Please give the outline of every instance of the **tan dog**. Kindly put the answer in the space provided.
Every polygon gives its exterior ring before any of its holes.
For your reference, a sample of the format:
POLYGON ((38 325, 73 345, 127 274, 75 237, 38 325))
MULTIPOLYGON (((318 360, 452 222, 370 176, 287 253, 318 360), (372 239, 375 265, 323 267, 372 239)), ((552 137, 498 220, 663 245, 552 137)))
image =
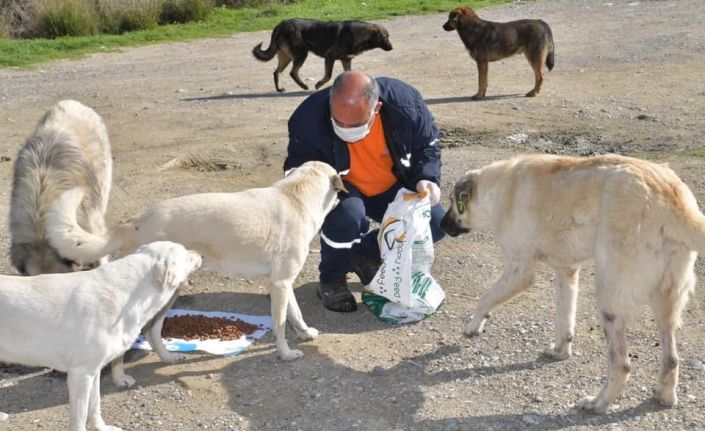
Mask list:
POLYGON ((613 155, 583 158, 534 155, 497 162, 478 170, 470 171, 455 184, 451 205, 440 226, 452 237, 476 228, 495 232, 504 257, 504 268, 501 277, 489 291, 481 297, 465 332, 469 337, 481 333, 486 320, 495 307, 526 290, 533 283, 536 261, 542 260, 554 269, 557 295, 556 339, 546 354, 559 360, 570 357, 574 333, 579 269, 584 262, 594 258, 597 302, 608 345, 609 368, 607 384, 597 396, 580 400, 579 407, 603 413, 622 391, 630 372, 625 333, 628 321, 643 303, 649 302, 659 329, 662 348, 660 380, 654 389, 654 396, 662 405, 671 406, 677 402, 678 358, 674 333, 680 322, 680 314, 695 284, 694 266, 696 251, 705 252, 705 219, 688 187, 666 166, 632 158, 613 155))
MULTIPOLYGON (((298 336, 305 340, 316 338, 318 331, 305 323, 293 292, 293 282, 302 268, 308 255, 310 242, 319 230, 327 213, 337 204, 337 191, 345 191, 342 181, 331 166, 324 162, 306 162, 270 187, 247 190, 235 193, 205 193, 174 198, 157 203, 138 216, 104 236, 92 235, 80 228, 74 219, 65 215, 75 213, 83 192, 77 189, 64 193, 50 212, 48 220, 50 242, 61 252, 79 261, 87 261, 119 251, 124 254, 143 244, 158 240, 167 240, 180 243, 203 254, 203 268, 231 276, 269 275, 272 316, 277 349, 282 359, 293 360, 304 356, 300 350, 291 350, 285 340, 286 312, 298 336)), ((161 330, 161 314, 154 326, 161 330)))
POLYGON ((480 19, 471 8, 465 6, 456 8, 450 12, 447 22, 443 25, 443 29, 447 31, 456 30, 468 51, 477 64, 479 79, 479 87, 477 93, 471 98, 477 100, 485 97, 488 84, 488 63, 506 58, 523 52, 530 64, 535 75, 535 84, 533 89, 526 94, 527 97, 533 97, 539 94, 543 81, 543 67, 545 63, 549 71, 554 67, 554 46, 551 29, 543 20, 521 20, 504 23, 493 22, 480 19))

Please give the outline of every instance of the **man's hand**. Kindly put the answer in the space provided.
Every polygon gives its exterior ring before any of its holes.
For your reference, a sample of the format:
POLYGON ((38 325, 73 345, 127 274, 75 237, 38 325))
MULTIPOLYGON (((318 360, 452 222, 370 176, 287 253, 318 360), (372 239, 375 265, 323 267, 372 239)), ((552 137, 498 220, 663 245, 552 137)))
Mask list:
POLYGON ((439 186, 433 182, 428 180, 420 180, 416 185, 416 191, 420 193, 427 189, 429 190, 430 196, 430 201, 431 205, 436 205, 440 201, 441 193, 439 186))

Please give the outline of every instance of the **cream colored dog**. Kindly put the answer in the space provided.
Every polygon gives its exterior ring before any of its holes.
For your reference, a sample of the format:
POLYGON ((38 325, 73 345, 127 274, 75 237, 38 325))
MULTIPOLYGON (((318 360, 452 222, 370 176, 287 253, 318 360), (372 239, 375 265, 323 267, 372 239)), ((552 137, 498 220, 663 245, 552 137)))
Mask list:
POLYGON ((63 254, 79 261, 90 261, 117 251, 125 253, 142 244, 157 240, 175 241, 200 252, 204 257, 204 269, 215 271, 231 276, 247 276, 268 275, 273 323, 277 349, 282 359, 293 360, 304 356, 300 350, 291 350, 286 342, 285 333, 286 313, 300 339, 314 339, 319 332, 305 323, 293 292, 293 282, 302 268, 308 255, 310 242, 319 230, 326 215, 337 204, 337 192, 345 191, 342 181, 331 166, 321 162, 307 162, 270 187, 247 190, 235 193, 209 193, 184 196, 159 202, 104 237, 90 234, 77 225, 75 218, 65 216, 74 213, 82 197, 82 191, 78 189, 64 193, 50 212, 48 225, 51 244, 63 254))
POLYGON ((465 331, 469 337, 479 334, 493 309, 528 288, 533 283, 536 260, 544 261, 554 269, 557 295, 556 340, 545 354, 557 359, 570 358, 574 331, 579 269, 584 262, 594 258, 597 301, 603 328, 607 339, 609 364, 607 384, 597 396, 584 398, 578 405, 584 409, 604 413, 622 391, 630 372, 625 333, 628 321, 642 303, 650 303, 659 329, 662 348, 660 382, 654 387, 654 396, 659 403, 670 407, 677 402, 678 360, 674 333, 680 322, 680 314, 695 284, 694 266, 696 251, 705 252, 705 219, 688 187, 668 167, 632 158, 612 155, 582 158, 535 155, 497 162, 478 170, 470 171, 455 184, 451 207, 440 225, 450 235, 455 236, 473 229, 491 230, 495 232, 504 257, 503 273, 492 289, 482 296, 465 331))
POLYGON ((45 113, 32 134, 19 152, 14 165, 14 175, 10 211, 10 229, 11 237, 10 258, 13 265, 21 275, 36 275, 44 273, 70 272, 79 269, 76 263, 59 254, 49 246, 45 226, 46 215, 54 201, 64 191, 77 187, 84 187, 87 191, 78 209, 78 222, 84 229, 97 235, 104 235, 106 231, 104 219, 111 189, 112 165, 111 151, 107 130, 100 116, 92 109, 76 101, 64 100, 45 113))
POLYGON ((36 366, 43 366, 66 372, 69 393, 70 431, 84 431, 87 424, 98 431, 119 430, 119 428, 106 425, 101 416, 100 403, 100 370, 112 359, 123 354, 136 338, 143 326, 170 301, 179 285, 201 264, 201 257, 178 244, 167 242, 157 242, 142 247, 134 254, 101 266, 94 270, 64 274, 49 274, 30 277, 0 276, 0 361, 36 366))

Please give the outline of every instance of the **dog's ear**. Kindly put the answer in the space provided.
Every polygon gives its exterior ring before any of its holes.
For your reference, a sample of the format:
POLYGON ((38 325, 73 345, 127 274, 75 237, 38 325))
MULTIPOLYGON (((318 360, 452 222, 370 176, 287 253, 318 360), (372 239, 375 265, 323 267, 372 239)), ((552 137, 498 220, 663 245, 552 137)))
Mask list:
POLYGON ((331 182, 336 192, 343 192, 347 194, 349 192, 344 185, 344 184, 341 177, 337 174, 332 177, 331 178, 331 182))
POLYGON ((157 261, 157 275, 159 284, 163 290, 172 289, 178 286, 177 277, 177 263, 173 256, 169 255, 157 261))
POLYGON ((455 199, 456 207, 458 214, 463 214, 468 206, 473 196, 474 180, 472 175, 467 175, 457 182, 454 188, 454 195, 455 199))

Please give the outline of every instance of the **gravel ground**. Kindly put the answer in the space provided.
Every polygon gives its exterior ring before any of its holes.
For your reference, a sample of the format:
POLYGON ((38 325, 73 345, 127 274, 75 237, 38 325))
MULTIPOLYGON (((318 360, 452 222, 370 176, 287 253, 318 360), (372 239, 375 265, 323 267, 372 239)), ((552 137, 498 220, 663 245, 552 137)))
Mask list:
MULTIPOLYGON (((396 327, 378 321, 363 305, 357 313, 339 314, 324 310, 315 294, 319 256, 313 251, 295 286, 306 322, 322 331, 318 340, 297 344, 307 356, 290 364, 277 359, 271 334, 240 357, 226 358, 195 354, 178 365, 161 364, 153 353, 128 351, 128 370, 139 382, 132 390, 116 389, 107 373, 102 380, 103 412, 107 422, 131 430, 514 430, 705 430, 704 305, 701 282, 684 313, 684 327, 678 334, 681 365, 678 407, 662 409, 650 399, 650 388, 657 380, 659 347, 655 326, 647 309, 635 318, 628 333, 633 373, 624 393, 607 416, 578 413, 572 405, 583 396, 596 393, 605 380, 606 350, 594 305, 592 267, 583 269, 573 359, 551 362, 539 355, 552 339, 554 306, 550 271, 541 266, 535 287, 494 313, 481 338, 466 339, 461 332, 477 299, 500 274, 501 256, 491 234, 476 233, 438 243, 434 273, 448 295, 438 314, 418 324, 396 327)), ((415 85, 424 94, 443 132, 444 191, 466 170, 525 151, 586 155, 615 151, 670 163, 703 202, 705 198, 705 158, 701 136, 705 120, 705 29, 703 0, 661 1, 567 0, 517 3, 479 11, 483 18, 504 21, 526 17, 543 19, 552 26, 556 44, 556 69, 547 75, 542 94, 533 100, 521 97, 534 83, 530 68, 522 56, 491 64, 487 101, 469 101, 477 86, 476 70, 456 34, 442 31, 445 14, 384 20, 395 48, 392 52, 372 51, 359 56, 353 65, 372 74, 397 76, 415 85)), ((0 156, 13 158, 45 109, 62 98, 75 98, 95 108, 105 119, 113 144, 115 175, 108 222, 113 226, 160 198, 204 191, 232 191, 269 184, 280 176, 286 145, 286 119, 308 93, 299 91, 287 75, 281 78, 290 91, 274 95, 270 65, 253 60, 249 49, 270 36, 267 31, 222 38, 151 46, 42 65, 32 70, 0 70, 0 156)), ((68 408, 64 375, 46 370, 0 365, 0 409, 10 416, 0 420, 0 430, 66 429, 68 408)), ((195 278, 195 289, 179 299, 179 307, 268 315, 269 305, 263 279, 230 279, 200 271, 195 278)), ((0 208, 8 213, 12 161, 0 162, 0 208)), ((300 74, 313 83, 323 74, 322 60, 311 56, 300 74)), ((6 218, 0 219, 0 244, 8 248, 6 218)), ((699 259, 696 270, 702 279, 705 268, 699 259)), ((0 271, 12 271, 4 258, 0 271)))

